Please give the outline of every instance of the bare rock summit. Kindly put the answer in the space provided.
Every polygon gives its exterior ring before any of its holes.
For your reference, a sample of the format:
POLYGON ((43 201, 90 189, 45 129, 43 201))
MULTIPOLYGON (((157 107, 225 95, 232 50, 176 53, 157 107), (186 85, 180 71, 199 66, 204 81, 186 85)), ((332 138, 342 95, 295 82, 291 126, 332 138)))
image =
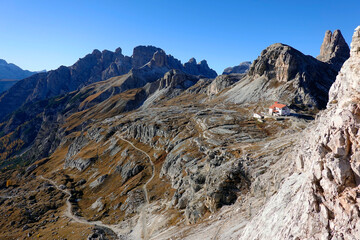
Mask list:
POLYGON ((304 54, 292 47, 281 43, 276 43, 268 47, 262 51, 260 56, 252 63, 246 77, 237 83, 227 92, 223 94, 229 101, 237 103, 245 103, 265 101, 281 101, 287 104, 300 106, 301 105, 312 107, 319 109, 325 108, 328 100, 328 92, 336 77, 337 71, 330 65, 304 54))
POLYGON ((324 39, 322 45, 321 44, 320 55, 316 57, 318 60, 332 64, 337 71, 339 71, 343 63, 348 59, 350 55, 350 51, 349 47, 344 38, 342 35, 340 30, 336 30, 332 33, 330 30, 326 31, 324 39))

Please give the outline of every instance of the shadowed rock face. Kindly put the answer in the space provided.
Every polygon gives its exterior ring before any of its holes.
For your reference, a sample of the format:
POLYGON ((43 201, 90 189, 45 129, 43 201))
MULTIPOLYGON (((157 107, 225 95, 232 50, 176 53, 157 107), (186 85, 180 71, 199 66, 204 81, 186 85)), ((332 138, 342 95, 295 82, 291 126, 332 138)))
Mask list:
POLYGON ((183 71, 189 74, 194 75, 201 75, 205 77, 211 78, 215 78, 217 75, 217 74, 214 70, 210 69, 208 65, 206 60, 203 60, 198 63, 197 63, 195 58, 191 58, 188 62, 184 64, 184 68, 183 71))
POLYGON ((321 44, 320 55, 316 57, 318 60, 332 64, 337 71, 339 71, 344 62, 349 58, 350 54, 350 50, 348 45, 342 35, 340 30, 335 30, 333 34, 331 31, 326 31, 324 39, 322 45, 321 44))
POLYGON ((209 68, 205 60, 198 64, 194 61, 182 65, 180 61, 171 56, 166 55, 164 51, 159 48, 151 46, 139 46, 134 49, 132 57, 124 56, 120 47, 114 52, 106 50, 102 51, 96 50, 80 59, 73 65, 69 67, 61 66, 56 70, 45 73, 36 74, 19 82, 7 92, 0 96, 0 120, 4 120, 5 116, 18 108, 23 104, 28 102, 46 99, 76 90, 93 83, 101 81, 127 73, 132 69, 138 69, 149 63, 149 68, 158 67, 163 68, 163 74, 171 69, 179 69, 189 74, 196 75, 200 75, 211 78, 218 76, 215 71, 209 68))
POLYGON ((132 57, 133 67, 135 68, 139 68, 149 62, 153 57, 154 53, 158 51, 163 51, 159 48, 158 48, 151 46, 139 46, 134 48, 132 57))

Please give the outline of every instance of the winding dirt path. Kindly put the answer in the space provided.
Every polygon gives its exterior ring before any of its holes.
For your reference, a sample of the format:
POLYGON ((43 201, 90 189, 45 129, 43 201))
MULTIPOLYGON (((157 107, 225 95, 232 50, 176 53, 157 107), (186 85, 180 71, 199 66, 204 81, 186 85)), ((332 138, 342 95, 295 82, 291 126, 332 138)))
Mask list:
POLYGON ((73 215, 72 206, 70 200, 72 196, 71 192, 67 189, 63 189, 54 181, 50 179, 46 178, 42 176, 39 176, 39 178, 50 183, 55 186, 58 190, 64 193, 68 196, 66 200, 67 208, 65 214, 65 216, 71 219, 75 222, 94 226, 99 226, 107 229, 111 231, 115 236, 119 237, 120 232, 122 232, 120 227, 116 225, 111 225, 105 224, 100 221, 88 221, 85 219, 74 214, 73 215))
POLYGON ((154 178, 155 174, 155 166, 151 159, 150 155, 148 154, 144 151, 135 146, 133 143, 125 139, 120 136, 117 137, 120 139, 126 142, 132 146, 132 147, 146 155, 148 158, 152 168, 152 174, 150 178, 143 186, 144 193, 146 198, 146 202, 149 204, 150 203, 148 195, 147 186, 152 180, 154 178))
POLYGON ((149 162, 151 165, 152 170, 152 174, 150 178, 143 186, 143 190, 145 195, 147 205, 146 203, 146 205, 142 207, 140 214, 140 218, 139 218, 142 224, 143 237, 145 240, 149 239, 147 228, 146 217, 146 209, 145 209, 150 203, 149 197, 148 194, 147 185, 151 182, 155 175, 155 166, 151 159, 150 155, 137 147, 131 142, 118 135, 117 137, 121 140, 126 142, 132 146, 135 149, 141 152, 146 155, 149 160, 149 162))

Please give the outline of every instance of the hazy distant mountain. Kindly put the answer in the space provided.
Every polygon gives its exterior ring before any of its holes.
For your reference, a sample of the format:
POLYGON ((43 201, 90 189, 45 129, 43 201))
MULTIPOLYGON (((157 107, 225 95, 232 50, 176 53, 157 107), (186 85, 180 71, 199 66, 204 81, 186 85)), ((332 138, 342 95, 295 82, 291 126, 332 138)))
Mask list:
POLYGON ((11 79, 18 80, 26 78, 36 73, 37 72, 33 72, 26 70, 24 70, 19 67, 16 65, 11 63, 7 63, 5 60, 1 59, 0 60, 0 79, 11 79))
POLYGON ((7 90, 17 82, 17 80, 23 79, 28 77, 36 73, 38 72, 33 72, 26 70, 21 69, 21 68, 16 65, 11 63, 7 63, 4 59, 0 59, 0 93, 7 90))

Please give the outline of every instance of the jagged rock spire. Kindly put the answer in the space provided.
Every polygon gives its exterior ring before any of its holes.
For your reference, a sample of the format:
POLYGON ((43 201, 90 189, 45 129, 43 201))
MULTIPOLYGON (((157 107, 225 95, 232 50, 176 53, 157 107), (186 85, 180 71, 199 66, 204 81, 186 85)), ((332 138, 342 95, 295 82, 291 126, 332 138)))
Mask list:
POLYGON ((316 57, 318 60, 329 63, 334 65, 334 68, 338 71, 339 71, 343 63, 348 59, 350 55, 350 51, 349 47, 344 38, 342 35, 340 30, 335 30, 333 34, 329 29, 325 34, 325 36, 322 44, 320 50, 320 55, 316 57))

